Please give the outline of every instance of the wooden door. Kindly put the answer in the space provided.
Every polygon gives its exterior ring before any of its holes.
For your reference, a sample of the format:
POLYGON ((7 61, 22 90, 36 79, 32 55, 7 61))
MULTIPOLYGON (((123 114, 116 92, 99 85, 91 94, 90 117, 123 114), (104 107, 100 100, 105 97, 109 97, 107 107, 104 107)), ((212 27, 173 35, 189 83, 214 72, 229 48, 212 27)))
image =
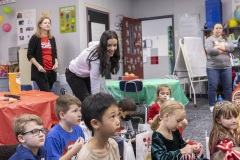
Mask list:
POLYGON ((126 72, 136 74, 134 75, 139 76, 139 78, 143 78, 143 60, 142 41, 142 28, 141 21, 135 19, 124 17, 123 18, 123 25, 122 23, 123 29, 123 56, 124 68, 123 66, 124 73, 126 72))

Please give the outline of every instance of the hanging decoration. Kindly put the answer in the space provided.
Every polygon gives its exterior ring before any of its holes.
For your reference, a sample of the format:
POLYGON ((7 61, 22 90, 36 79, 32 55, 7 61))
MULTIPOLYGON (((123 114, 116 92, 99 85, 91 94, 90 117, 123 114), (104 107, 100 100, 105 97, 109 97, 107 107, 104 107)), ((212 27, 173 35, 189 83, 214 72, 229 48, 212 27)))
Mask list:
POLYGON ((11 14, 12 10, 12 8, 11 7, 7 5, 8 6, 4 6, 2 10, 4 14, 8 14, 6 15, 11 14))
POLYGON ((11 26, 9 23, 6 23, 2 25, 2 30, 5 32, 10 32, 12 27, 11 26))
POLYGON ((173 63, 173 40, 172 42, 173 39, 172 34, 173 36, 172 26, 168 26, 168 51, 169 63, 170 61, 169 65, 170 71, 169 69, 170 73, 172 71, 173 63))
POLYGON ((4 20, 3 15, 2 17, 0 14, 0 25, 4 20))
POLYGON ((26 9, 28 10, 23 10, 16 12, 17 22, 16 20, 17 25, 16 29, 17 33, 17 42, 18 46, 24 45, 28 44, 30 39, 34 33, 35 31, 36 25, 36 9, 26 9))

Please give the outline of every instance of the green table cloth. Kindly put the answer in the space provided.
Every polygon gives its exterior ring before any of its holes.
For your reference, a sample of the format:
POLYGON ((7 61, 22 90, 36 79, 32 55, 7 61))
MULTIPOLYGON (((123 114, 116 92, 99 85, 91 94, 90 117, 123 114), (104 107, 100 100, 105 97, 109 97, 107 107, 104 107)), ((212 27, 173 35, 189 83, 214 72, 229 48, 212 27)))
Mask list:
MULTIPOLYGON (((142 91, 139 92, 139 97, 141 102, 145 102, 147 106, 151 106, 155 101, 156 97, 156 93, 157 87, 161 84, 165 84, 171 87, 172 91, 172 97, 176 100, 180 102, 184 105, 187 105, 189 101, 185 95, 179 80, 169 79, 143 79, 143 87, 142 91)), ((120 90, 119 85, 120 80, 106 80, 106 82, 108 89, 112 92, 114 96, 117 101, 121 100, 124 96, 124 92, 120 90)), ((137 96, 135 92, 126 92, 126 97, 130 97, 133 98, 137 103, 137 96)))

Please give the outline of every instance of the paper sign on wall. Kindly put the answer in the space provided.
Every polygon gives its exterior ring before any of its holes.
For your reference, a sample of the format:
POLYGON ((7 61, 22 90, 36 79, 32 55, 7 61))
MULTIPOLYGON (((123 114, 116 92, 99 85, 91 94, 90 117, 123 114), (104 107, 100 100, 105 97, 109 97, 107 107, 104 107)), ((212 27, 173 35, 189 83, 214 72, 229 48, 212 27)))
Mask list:
POLYGON ((60 33, 67 33, 76 32, 76 9, 75 5, 72 6, 62 7, 59 9, 60 23, 60 33))
POLYGON ((102 34, 105 30, 105 24, 103 24, 91 22, 91 26, 92 36, 92 41, 99 41, 102 34))
POLYGON ((44 17, 43 16, 51 18, 50 17, 50 11, 43 11, 40 13, 40 17, 44 17))
POLYGON ((17 38, 18 46, 24 45, 28 44, 30 39, 35 32, 36 24, 36 9, 31 9, 27 10, 24 10, 16 12, 17 22, 17 38))

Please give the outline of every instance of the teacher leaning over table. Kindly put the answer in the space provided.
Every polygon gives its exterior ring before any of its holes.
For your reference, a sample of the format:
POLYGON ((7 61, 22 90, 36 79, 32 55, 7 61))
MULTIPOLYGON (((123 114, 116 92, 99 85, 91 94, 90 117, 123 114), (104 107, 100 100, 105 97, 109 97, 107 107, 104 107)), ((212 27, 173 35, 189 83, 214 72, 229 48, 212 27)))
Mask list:
POLYGON ((113 31, 109 30, 102 33, 100 40, 100 42, 92 42, 89 44, 89 48, 87 48, 80 53, 80 55, 70 62, 69 68, 66 68, 65 75, 66 75, 66 79, 75 96, 79 98, 82 102, 88 95, 95 94, 101 92, 105 93, 112 94, 107 88, 105 80, 105 76, 109 73, 116 74, 119 69, 119 61, 120 57, 119 48, 119 43, 117 34, 113 31))

